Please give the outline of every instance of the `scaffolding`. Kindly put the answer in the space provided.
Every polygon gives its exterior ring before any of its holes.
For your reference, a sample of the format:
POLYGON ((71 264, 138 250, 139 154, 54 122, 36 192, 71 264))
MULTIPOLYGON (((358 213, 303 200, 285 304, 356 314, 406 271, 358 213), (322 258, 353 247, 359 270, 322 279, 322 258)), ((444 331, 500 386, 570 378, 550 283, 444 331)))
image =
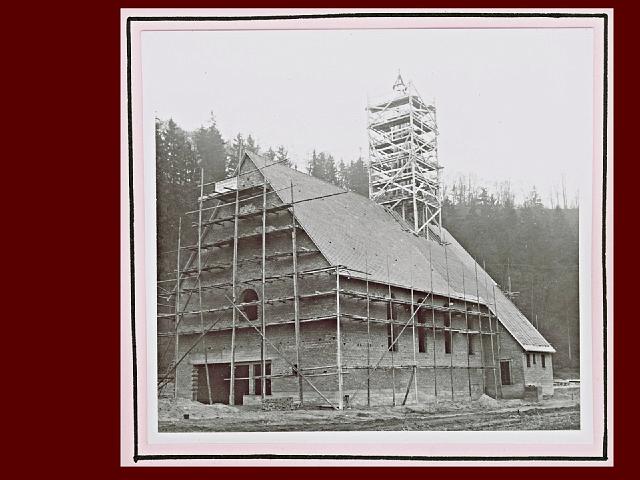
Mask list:
POLYGON ((382 100, 372 102, 368 105, 369 169, 369 197, 403 219, 415 234, 433 238, 435 234, 434 230, 427 228, 431 225, 437 227, 435 231, 442 235, 441 222, 442 199, 440 188, 440 167, 438 157, 436 110, 435 105, 425 103, 411 82, 407 87, 399 74, 393 89, 393 95, 382 100))
MULTIPOLYGON (((159 305, 158 319, 174 319, 174 328, 159 333, 159 337, 174 338, 172 353, 168 347, 161 354, 173 356, 168 368, 158 379, 159 391, 173 383, 173 396, 178 396, 177 367, 193 352, 199 348, 204 358, 208 401, 212 402, 208 367, 207 336, 215 332, 230 332, 230 353, 229 404, 236 404, 234 382, 248 378, 236 375, 236 344, 238 330, 256 331, 260 339, 260 374, 249 377, 260 382, 262 400, 266 395, 266 382, 272 379, 297 377, 298 403, 305 404, 304 387, 308 385, 329 407, 340 410, 346 407, 348 398, 354 399, 360 388, 346 396, 344 379, 351 371, 366 370, 367 405, 371 405, 371 379, 377 371, 390 372, 394 406, 396 402, 396 371, 410 370, 410 379, 404 390, 403 405, 407 402, 411 387, 415 389, 414 402, 419 403, 418 371, 433 370, 434 398, 438 400, 438 371, 450 371, 451 399, 455 398, 453 377, 455 369, 466 369, 468 373, 468 394, 472 396, 471 371, 480 370, 484 392, 486 372, 493 372, 495 392, 498 396, 497 369, 494 345, 495 339, 499 350, 498 331, 493 328, 497 308, 494 294, 494 314, 486 301, 480 306, 477 267, 475 276, 476 302, 467 302, 466 287, 463 287, 463 306, 454 304, 450 289, 444 297, 445 304, 436 303, 433 291, 433 269, 431 261, 431 241, 429 245, 430 291, 416 291, 413 285, 404 288, 411 292, 410 299, 394 297, 392 290, 399 287, 390 283, 389 263, 387 257, 387 281, 370 280, 370 272, 360 272, 342 265, 307 268, 300 268, 298 260, 301 256, 321 256, 319 250, 300 247, 297 234, 301 227, 296 220, 295 204, 317 200, 327 196, 295 200, 293 182, 289 185, 290 200, 271 207, 267 201, 280 191, 272 188, 263 174, 261 185, 251 184, 242 187, 237 177, 235 182, 227 182, 223 192, 205 193, 204 173, 201 171, 200 192, 197 209, 190 213, 198 219, 193 225, 199 234, 196 245, 182 245, 180 220, 176 254, 177 258, 175 278, 159 282, 159 291, 164 299, 174 302, 159 305), (319 366, 301 364, 301 323, 335 322, 336 364, 319 366), (342 351, 344 322, 367 324, 366 364, 356 362, 346 363, 342 351), (436 337, 438 333, 449 336, 452 349, 454 334, 467 337, 467 364, 454 364, 452 351, 448 364, 438 363, 436 356, 436 337), (294 355, 286 354, 268 338, 269 327, 292 324, 295 338, 294 355), (420 365, 416 357, 416 327, 431 330, 433 339, 433 365, 420 365), (383 325, 390 330, 390 344, 378 358, 372 358, 371 325, 383 325), (394 348, 410 326, 413 346, 413 362, 397 363, 394 348), (329 276, 334 286, 308 293, 299 292, 299 281, 305 277, 329 276), (267 236, 290 233, 291 250, 267 254, 267 236), (304 302, 335 298, 335 305, 320 315, 302 316, 304 302), (267 348, 292 368, 290 373, 267 373, 267 348), (317 387, 312 378, 336 376, 337 401, 317 387), (257 300, 246 301, 238 297, 237 290, 240 283, 260 287, 263 295, 257 300), (266 305, 286 304, 292 306, 293 318, 268 318, 266 305), (266 284, 291 279, 292 289, 291 294, 267 295, 266 284), (239 242, 260 239, 260 254, 239 258, 239 242), (276 274, 268 272, 268 260, 291 257, 291 270, 276 274), (233 223, 233 238, 208 238, 211 226, 233 223), (470 335, 479 335, 482 365, 470 365, 470 335), (239 280, 238 267, 250 263, 260 265, 260 277, 239 280), (203 305, 203 291, 220 290, 226 300, 223 304, 203 305), (260 217, 260 232, 240 235, 240 224, 260 217), (203 282, 202 273, 214 271, 220 273, 231 272, 228 280, 209 283, 203 282), (230 247, 233 251, 231 262, 216 262, 214 251, 230 247), (371 315, 371 306, 376 304, 388 305, 388 318, 377 318, 371 315), (356 314, 342 308, 344 300, 357 301, 366 315, 356 314), (354 273, 360 273, 365 287, 364 291, 341 279, 351 279, 354 273), (394 306, 406 306, 411 316, 406 320, 396 316, 394 306), (246 314, 247 307, 260 307, 259 321, 250 320, 246 314), (483 337, 491 342, 491 362, 485 362, 483 337), (454 315, 464 315, 465 325, 455 328, 450 318, 454 315), (181 337, 196 337, 180 356, 181 337), (419 313, 431 311, 431 320, 416 325, 419 313), (233 216, 217 217, 222 206, 233 208, 233 216), (183 326, 184 320, 190 317, 199 318, 199 325, 183 326), (386 294, 370 292, 372 282, 386 290, 386 294), (180 253, 192 252, 184 266, 180 262, 180 253), (441 324, 436 323, 436 312, 449 320, 441 324), (231 310, 231 325, 219 323, 229 315, 231 310), (187 307, 195 294, 198 307, 187 307), (204 220, 203 211, 212 211, 208 219, 204 220), (164 312, 159 310, 172 306, 174 311, 164 312), (215 202, 214 208, 203 206, 208 202, 215 202), (388 354, 391 365, 382 364, 388 354), (469 323, 476 318, 476 328, 469 323), (488 320, 489 330, 482 326, 488 320), (170 281, 176 286, 171 291, 170 281)), ((448 285, 449 262, 444 243, 448 285)))

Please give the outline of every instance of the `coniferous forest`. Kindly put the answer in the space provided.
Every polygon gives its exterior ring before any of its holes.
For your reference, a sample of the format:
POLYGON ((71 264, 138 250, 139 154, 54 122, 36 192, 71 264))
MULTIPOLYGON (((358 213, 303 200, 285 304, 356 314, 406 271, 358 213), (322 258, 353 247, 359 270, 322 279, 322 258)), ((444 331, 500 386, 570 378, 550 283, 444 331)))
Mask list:
MULTIPOLYGON (((552 207, 545 206, 534 186, 524 200, 517 202, 507 182, 497 187, 475 186, 461 178, 444 188, 443 224, 451 233, 488 272, 521 310, 557 350, 554 360, 556 369, 576 369, 579 364, 578 251, 578 207, 575 201, 571 204, 563 194, 563 201, 551 199, 552 207)), ((232 175, 237 164, 240 148, 253 151, 273 160, 296 168, 285 146, 260 146, 250 134, 237 134, 234 138, 224 139, 217 128, 213 114, 207 123, 194 131, 185 131, 172 120, 155 119, 156 150, 158 278, 165 279, 175 277, 178 219, 182 217, 181 245, 192 245, 197 241, 196 231, 191 225, 197 217, 184 214, 197 208, 198 188, 202 167, 205 182, 216 181, 232 175)), ((366 161, 361 158, 336 160, 330 153, 314 150, 307 161, 305 172, 360 194, 368 196, 368 177, 366 161)))

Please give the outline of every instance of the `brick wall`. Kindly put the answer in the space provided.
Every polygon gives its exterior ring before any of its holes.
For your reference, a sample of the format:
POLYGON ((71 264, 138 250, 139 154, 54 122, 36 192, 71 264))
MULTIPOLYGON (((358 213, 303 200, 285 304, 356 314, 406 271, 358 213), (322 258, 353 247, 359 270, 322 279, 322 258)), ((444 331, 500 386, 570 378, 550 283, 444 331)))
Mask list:
MULTIPOLYGON (((510 360, 512 385, 502 385, 502 398, 521 398, 524 394, 524 389, 525 385, 534 385, 542 387, 542 391, 543 395, 553 395, 553 377, 552 354, 546 354, 545 367, 543 369, 541 363, 540 353, 536 353, 536 364, 533 364, 533 355, 531 352, 531 366, 527 368, 526 354, 522 348, 514 338, 501 326, 499 335, 500 341, 500 345, 499 360, 510 360)), ((498 378, 500 379, 500 370, 498 370, 498 378)))
POLYGON ((535 385, 542 388, 542 394, 550 396, 554 394, 553 379, 552 355, 548 353, 530 352, 530 367, 526 367, 526 355, 523 360, 524 378, 525 385, 535 385), (545 368, 542 367, 541 355, 545 355, 545 368), (534 365, 534 355, 536 362, 534 365))

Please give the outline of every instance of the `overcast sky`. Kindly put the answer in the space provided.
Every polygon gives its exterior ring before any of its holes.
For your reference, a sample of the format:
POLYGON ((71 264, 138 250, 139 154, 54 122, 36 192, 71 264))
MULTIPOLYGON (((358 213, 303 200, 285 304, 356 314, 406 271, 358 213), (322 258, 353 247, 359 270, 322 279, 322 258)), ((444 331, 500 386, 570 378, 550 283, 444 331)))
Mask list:
POLYGON ((173 118, 183 129, 192 130, 207 122, 211 111, 225 140, 239 132, 252 134, 262 147, 284 145, 298 164, 303 167, 313 149, 332 153, 337 160, 368 156, 365 107, 368 99, 389 93, 399 70, 406 82, 412 82, 426 101, 436 100, 439 131, 439 155, 448 180, 461 174, 474 176, 479 184, 510 180, 519 194, 535 185, 546 203, 553 188, 558 189, 564 174, 571 197, 584 182, 592 160, 593 108, 593 37, 590 29, 480 29, 436 30, 414 29, 410 30, 364 30, 161 32, 143 32, 143 101, 145 111, 163 119, 173 118))

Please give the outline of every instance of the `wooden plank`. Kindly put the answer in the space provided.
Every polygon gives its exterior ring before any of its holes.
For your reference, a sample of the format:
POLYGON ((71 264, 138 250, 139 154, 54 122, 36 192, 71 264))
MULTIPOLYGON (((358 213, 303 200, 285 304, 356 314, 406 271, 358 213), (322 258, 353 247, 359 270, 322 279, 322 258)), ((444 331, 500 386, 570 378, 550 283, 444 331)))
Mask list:
MULTIPOLYGON (((233 241, 232 290, 232 301, 234 305, 237 301, 237 287, 236 283, 237 279, 238 236, 239 193, 239 187, 236 191, 235 204, 234 233, 233 241)), ((233 309, 232 314, 231 348, 230 374, 231 378, 229 392, 229 404, 234 406, 235 402, 235 344, 237 317, 236 309, 233 309)))
MULTIPOLYGON (((482 330, 482 317, 478 314, 478 328, 480 332, 480 343, 481 355, 482 377, 482 388, 483 394, 486 394, 485 364, 484 347, 484 340, 482 330)), ((478 272, 477 267, 477 262, 474 260, 475 278, 476 287, 477 307, 478 311, 480 311, 479 294, 478 272)))
MULTIPOLYGON (((197 250, 198 282, 198 296, 201 328, 203 333, 205 332, 204 325, 204 320, 202 310, 202 299, 201 278, 202 258, 201 260, 202 226, 202 200, 199 201, 198 230, 198 246, 197 250)), ((209 404, 212 404, 211 384, 210 383, 207 355, 207 348, 206 337, 204 334, 202 344, 205 361, 205 372, 209 404)), ((201 168, 201 180, 200 185, 201 197, 203 192, 204 176, 204 170, 201 168)))
POLYGON ((390 324, 391 338, 392 343, 389 349, 391 353, 392 379, 392 402, 393 406, 396 406, 395 376, 394 359, 394 346, 396 341, 394 333, 394 328, 393 321, 394 317, 393 312, 393 303, 390 280, 389 261, 389 257, 387 252, 386 262, 387 270, 387 277, 389 300, 389 309, 390 315, 388 315, 389 319, 391 320, 390 324))
MULTIPOLYGON (((489 318, 489 328, 491 345, 492 365, 494 367, 493 372, 494 382, 494 386, 495 398, 498 398, 498 384, 495 366, 496 366, 496 362, 493 342, 493 338, 492 321, 490 316, 489 318)), ((485 278, 485 291, 488 297, 488 289, 487 281, 488 275, 486 272, 486 265, 484 266, 485 278)), ((488 298, 487 300, 487 308, 489 307, 488 298)))
POLYGON ((412 369, 411 377, 408 383, 404 398, 402 402, 402 406, 404 406, 408 397, 412 382, 413 382, 416 377, 416 365, 414 365, 412 369))
MULTIPOLYGON (((496 377, 496 383, 498 383, 500 387, 500 395, 502 398, 502 382, 501 377, 499 384, 497 381, 497 371, 499 366, 500 354, 500 347, 499 326, 500 324, 498 318, 498 314, 496 298, 495 289, 495 285, 493 285, 493 291, 494 305, 496 317, 496 331, 495 335, 497 348, 497 358, 498 362, 495 365, 494 374, 496 377)), ((494 335, 490 338, 494 339, 494 335)))
MULTIPOLYGON (((449 326, 449 335, 450 353, 449 351, 450 359, 450 372, 451 394, 451 400, 454 401, 454 390, 453 367, 453 359, 454 351, 453 347, 454 341, 453 342, 452 322, 451 311, 448 312, 449 326)), ((451 306, 450 284, 449 270, 447 248, 447 244, 445 240, 444 246, 445 260, 446 272, 447 284, 447 288, 448 306, 451 306)))
POLYGON ((261 246, 262 250, 261 277, 261 326, 262 330, 261 337, 261 370, 262 374, 261 381, 261 399, 264 401, 266 394, 266 321, 266 240, 266 220, 267 182, 266 177, 263 173, 262 209, 262 241, 261 246))
MULTIPOLYGON (((367 316, 367 378, 367 405, 369 408, 371 404, 370 393, 370 358, 371 336, 370 327, 371 319, 370 315, 369 286, 369 276, 367 273, 366 280, 366 298, 367 302, 366 306, 367 316)), ((369 253, 365 252, 365 270, 368 270, 368 254, 369 253)))
MULTIPOLYGON (((470 344, 471 340, 469 334, 469 322, 467 310, 466 290, 464 266, 461 261, 462 279, 463 295, 465 298, 464 302, 465 308, 465 325, 467 332, 466 331, 467 347, 467 366, 470 367, 470 344)), ((472 398, 472 388, 471 371, 469 368, 468 374, 469 397, 472 398)))
MULTIPOLYGON (((300 356, 300 332, 299 309, 298 288, 297 265, 297 241, 295 224, 296 220, 295 215, 294 198, 293 183, 292 180, 290 185, 291 205, 292 227, 292 259, 293 277, 294 311, 295 349, 296 347, 296 367, 298 371, 301 369, 300 356)), ((298 389, 299 401, 302 406, 303 403, 303 383, 302 379, 298 374, 298 389)))
POLYGON ((337 265, 336 270, 336 338, 337 350, 336 355, 337 361, 338 383, 338 395, 339 393, 338 409, 343 411, 344 407, 343 384, 342 359, 342 350, 341 329, 340 306, 340 279, 339 268, 337 265))
MULTIPOLYGON (((177 261, 176 259, 177 267, 176 287, 175 302, 175 337, 174 360, 174 364, 177 363, 179 355, 179 322, 180 318, 179 314, 180 310, 180 254, 181 232, 181 225, 182 217, 179 217, 178 235, 177 244, 178 248, 177 253, 177 261)), ((174 375, 174 398, 178 398, 178 383, 177 375, 174 375)))
MULTIPOLYGON (((414 304, 413 272, 413 268, 412 267, 411 276, 411 316, 413 317, 412 328, 412 337, 413 355, 413 359, 415 367, 417 367, 416 340, 416 326, 414 304)), ((416 368, 414 368, 412 373, 412 377, 414 381, 415 399, 416 404, 419 404, 418 384, 417 381, 416 368)), ((406 401, 406 395, 405 397, 405 403, 406 401)))
POLYGON ((437 387, 437 369, 436 346, 436 340, 435 317, 435 311, 433 308, 434 301, 433 292, 433 275, 432 252, 432 242, 429 242, 429 257, 430 279, 430 285, 431 293, 430 297, 431 301, 432 321, 433 348, 433 355, 434 377, 434 395, 436 403, 437 403, 438 392, 437 387))

